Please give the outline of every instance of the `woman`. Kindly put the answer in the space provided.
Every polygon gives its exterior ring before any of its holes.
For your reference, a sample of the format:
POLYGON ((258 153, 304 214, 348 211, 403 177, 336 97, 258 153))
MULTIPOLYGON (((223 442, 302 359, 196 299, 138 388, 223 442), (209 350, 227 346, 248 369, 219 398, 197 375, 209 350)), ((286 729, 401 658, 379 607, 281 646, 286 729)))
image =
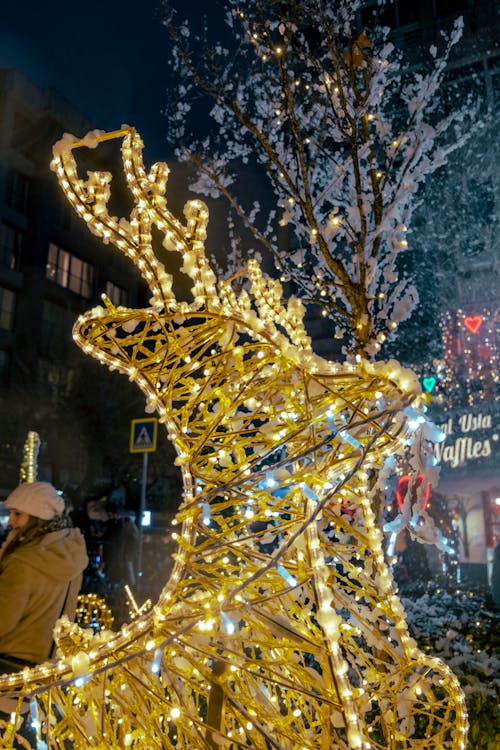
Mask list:
MULTIPOLYGON (((10 494, 5 503, 10 512, 9 523, 11 529, 0 551, 0 673, 15 672, 47 660, 53 652, 53 630, 56 622, 64 613, 73 620, 83 572, 88 563, 85 542, 79 530, 73 527, 70 517, 64 514, 64 501, 51 484, 44 482, 23 483, 10 494)), ((0 718, 4 718, 12 708, 8 699, 0 699, 0 718)))
POLYGON ((63 614, 74 617, 83 571, 88 563, 84 538, 78 529, 73 528, 71 520, 64 512, 64 501, 50 483, 34 482, 21 485, 10 494, 5 504, 10 511, 9 522, 11 530, 0 552, 0 658, 19 663, 21 668, 27 663, 36 664, 44 661, 52 654, 54 622, 63 614))

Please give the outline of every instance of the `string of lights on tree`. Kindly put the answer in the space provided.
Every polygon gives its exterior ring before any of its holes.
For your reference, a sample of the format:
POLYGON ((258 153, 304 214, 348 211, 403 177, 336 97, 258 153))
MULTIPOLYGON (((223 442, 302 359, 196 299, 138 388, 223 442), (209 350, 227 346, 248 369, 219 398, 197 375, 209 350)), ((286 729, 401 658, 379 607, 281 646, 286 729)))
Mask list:
POLYGON ((243 224, 252 235, 241 258, 242 243, 239 233, 227 258, 228 275, 241 268, 250 251, 271 258, 284 283, 324 319, 324 330, 343 343, 345 354, 375 358, 408 318, 419 296, 399 260, 408 249, 408 232, 419 185, 446 162, 447 154, 461 143, 471 129, 464 126, 474 108, 467 100, 436 123, 434 99, 442 81, 448 56, 461 35, 463 21, 458 18, 450 33, 442 31, 440 49, 432 48, 426 73, 411 74, 412 67, 403 64, 386 27, 359 33, 360 0, 338 0, 333 3, 300 3, 266 4, 232 0, 226 4, 230 42, 205 46, 186 22, 167 9, 164 22, 172 45, 172 64, 179 79, 177 95, 171 98, 169 137, 177 157, 191 162, 197 176, 189 187, 200 194, 225 201, 237 227, 243 224), (253 202, 239 187, 239 166, 256 163, 262 165, 261 184, 270 186, 276 198, 267 208, 257 193, 253 202), (210 100, 211 127, 199 137, 190 132, 190 112, 198 120, 193 103, 202 91, 210 100), (444 147, 443 136, 453 126, 453 134, 444 147))

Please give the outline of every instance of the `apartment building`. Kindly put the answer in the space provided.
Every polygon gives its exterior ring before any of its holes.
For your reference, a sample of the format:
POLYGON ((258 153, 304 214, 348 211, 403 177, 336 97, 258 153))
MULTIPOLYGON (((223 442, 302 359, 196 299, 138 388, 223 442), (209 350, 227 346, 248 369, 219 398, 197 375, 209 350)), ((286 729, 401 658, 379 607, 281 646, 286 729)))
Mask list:
POLYGON ((52 145, 66 132, 83 135, 95 126, 55 90, 38 88, 18 69, 0 70, 0 489, 9 489, 16 484, 24 439, 29 429, 39 432, 42 442, 40 467, 44 477, 63 484, 67 481, 79 482, 90 469, 98 469, 99 457, 92 447, 96 443, 97 417, 91 403, 99 411, 107 389, 113 391, 113 385, 102 379, 104 368, 93 368, 72 341, 71 328, 79 314, 99 303, 103 291, 116 304, 136 306, 145 296, 137 270, 117 253, 92 236, 67 203, 49 166, 52 155, 52 145), (100 387, 94 403, 90 395, 93 385, 100 387))

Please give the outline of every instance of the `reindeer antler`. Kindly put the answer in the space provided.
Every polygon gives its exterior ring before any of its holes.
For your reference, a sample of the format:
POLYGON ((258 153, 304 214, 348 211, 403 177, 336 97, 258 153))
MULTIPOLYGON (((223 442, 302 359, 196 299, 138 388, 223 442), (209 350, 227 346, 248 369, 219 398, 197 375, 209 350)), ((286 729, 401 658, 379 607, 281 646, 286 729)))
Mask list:
POLYGON ((252 260, 248 266, 251 297, 259 312, 260 321, 251 314, 252 302, 245 292, 236 297, 229 282, 222 282, 217 290, 217 281, 204 250, 209 213, 206 204, 199 200, 189 200, 183 209, 187 224, 182 224, 168 209, 165 195, 169 171, 165 163, 158 162, 146 173, 142 158, 143 142, 133 127, 110 132, 93 131, 81 140, 67 134, 54 146, 54 158, 51 164, 69 201, 94 234, 101 237, 105 243, 112 243, 137 266, 152 292, 151 306, 157 310, 175 310, 185 313, 203 309, 246 317, 249 323, 257 322, 256 329, 262 328, 264 320, 269 325, 277 325, 290 336, 293 343, 310 351, 310 341, 303 324, 304 310, 299 300, 291 299, 286 309, 282 303, 282 290, 279 282, 264 278, 258 265, 252 260), (73 150, 84 147, 95 148, 100 142, 123 137, 122 154, 125 177, 135 203, 130 219, 117 219, 109 214, 107 205, 110 195, 111 174, 107 172, 89 172, 87 180, 79 179, 73 150), (163 244, 165 248, 180 253, 183 259, 182 271, 192 279, 193 303, 178 302, 172 291, 172 278, 154 252, 151 228, 153 224, 164 234, 163 244))

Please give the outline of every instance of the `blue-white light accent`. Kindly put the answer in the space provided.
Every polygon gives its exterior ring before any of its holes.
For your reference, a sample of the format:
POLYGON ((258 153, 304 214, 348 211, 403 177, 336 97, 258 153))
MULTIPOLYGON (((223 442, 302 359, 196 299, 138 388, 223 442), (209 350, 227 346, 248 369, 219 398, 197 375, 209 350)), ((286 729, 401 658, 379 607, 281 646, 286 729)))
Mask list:
POLYGON ((327 421, 330 429, 331 429, 332 433, 332 437, 335 436, 336 432, 336 425, 334 419, 334 414, 329 408, 326 412, 327 421))
POLYGON ((422 414, 413 407, 409 406, 404 409, 403 412, 408 418, 407 426, 409 430, 414 431, 418 429, 423 424, 428 421, 422 414))
POLYGON ((160 648, 158 648, 155 652, 153 660, 151 664, 151 672, 155 673, 156 674, 160 672, 161 666, 161 658, 162 652, 160 648))
POLYGON ((221 615, 224 626, 224 628, 227 633, 231 635, 235 633, 236 629, 236 625, 234 623, 226 614, 222 612, 221 615))
POLYGON ((388 469, 394 467, 396 464, 396 460, 394 455, 390 455, 389 457, 388 455, 384 461, 384 468, 388 469))
POLYGON ((291 484, 287 486, 279 486, 274 490, 272 491, 271 495, 272 497, 282 499, 286 497, 294 490, 295 486, 294 484, 291 484))
POLYGON ((309 487, 304 483, 300 483, 302 484, 300 485, 304 495, 305 495, 310 499, 317 502, 319 501, 318 495, 309 487))
POLYGON ((278 483, 274 477, 273 473, 269 471, 267 472, 266 473, 266 477, 264 483, 264 487, 269 489, 272 488, 276 487, 278 483))
POLYGON ((203 512, 202 519, 204 525, 209 526, 211 522, 211 514, 210 507, 209 503, 204 503, 203 502, 202 507, 203 512))
POLYGON ((40 725, 38 709, 38 706, 35 700, 30 700, 30 707, 31 723, 34 729, 39 729, 40 725))
POLYGON ((295 577, 290 574, 285 567, 281 565, 277 567, 277 571, 289 586, 293 587, 297 585, 297 581, 295 577))
POLYGON ((340 436, 343 442, 347 442, 355 448, 360 448, 362 444, 361 443, 361 442, 354 437, 348 432, 341 432, 340 436))
POLYGON ((397 537, 398 536, 397 532, 392 532, 390 538, 387 550, 387 555, 391 557, 394 555, 395 548, 397 537))
POLYGON ((438 530, 439 540, 439 548, 441 549, 451 556, 457 556, 457 551, 451 544, 447 538, 445 538, 438 530))

